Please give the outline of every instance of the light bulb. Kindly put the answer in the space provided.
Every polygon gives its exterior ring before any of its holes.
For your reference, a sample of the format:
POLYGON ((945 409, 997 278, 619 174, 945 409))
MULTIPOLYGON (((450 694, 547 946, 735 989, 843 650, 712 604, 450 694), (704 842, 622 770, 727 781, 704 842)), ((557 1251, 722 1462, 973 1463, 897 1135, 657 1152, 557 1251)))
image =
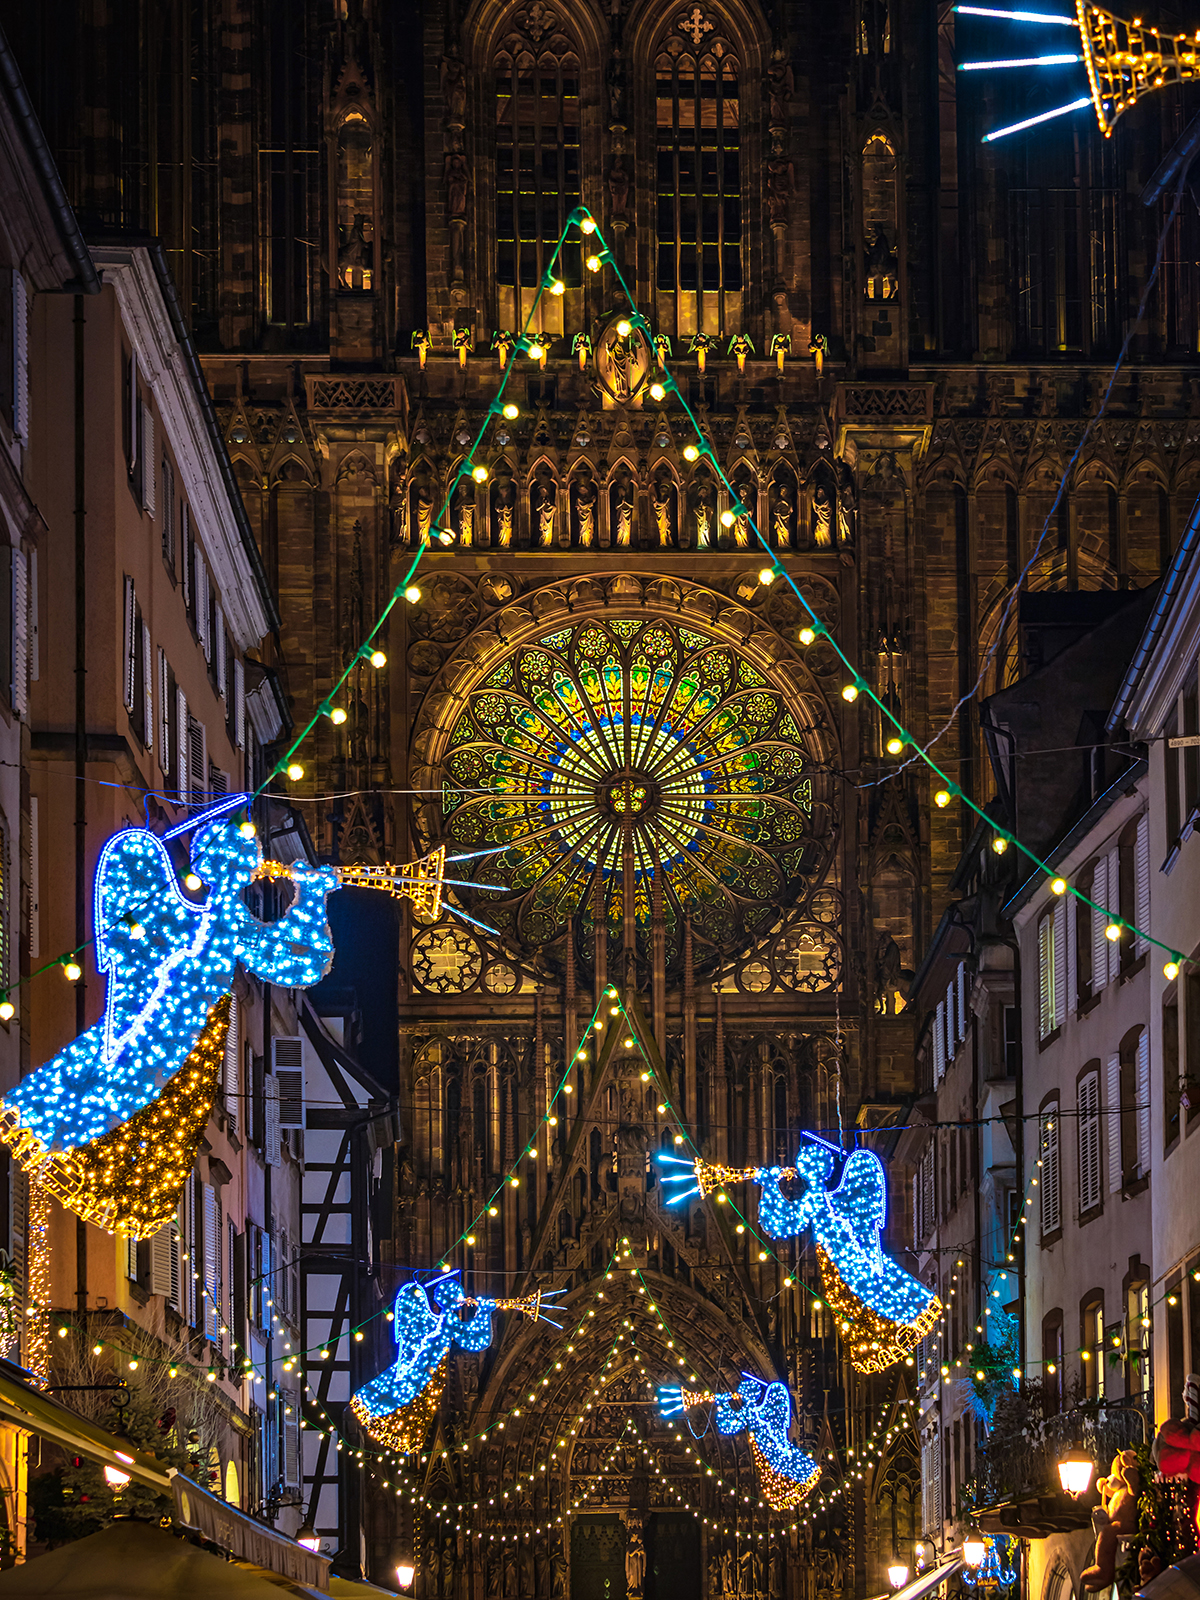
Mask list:
POLYGON ((540 361, 543 357, 545 353, 544 347, 539 343, 535 341, 529 347, 528 353, 531 359, 540 361))
POLYGON ((485 482, 489 476, 488 468, 482 464, 476 464, 472 469, 472 476, 475 481, 479 483, 485 482))
POLYGON ((951 798, 950 792, 946 789, 939 789, 934 795, 934 802, 937 807, 943 809, 949 805, 951 798))
POLYGON ((1114 921, 1107 924, 1105 931, 1105 935, 1108 940, 1115 942, 1120 940, 1122 933, 1122 925, 1118 922, 1114 921))
POLYGON ((510 402, 504 405, 502 414, 508 420, 516 420, 519 415, 519 408, 514 402, 510 402))
POLYGON ((601 266, 601 261, 599 256, 593 253, 588 255, 586 259, 586 266, 589 271, 594 273, 599 271, 601 266))
POLYGON ((995 853, 999 855, 1005 853, 1008 847, 1009 842, 1006 836, 997 833, 992 842, 992 848, 995 853))
POLYGON ((697 460, 699 455, 699 450, 695 444, 689 443, 684 448, 682 453, 685 459, 690 462, 697 460))
POLYGON ((344 708, 340 707, 333 707, 329 713, 330 719, 333 724, 339 726, 345 723, 347 719, 347 714, 344 708))
POLYGON ((369 659, 371 664, 374 668, 379 669, 386 665, 387 659, 385 652, 379 649, 375 649, 370 655, 369 659))
POLYGON ((765 567, 760 570, 758 575, 759 581, 763 586, 768 586, 774 583, 779 574, 774 567, 765 567))
POLYGON ((886 749, 888 753, 894 756, 901 754, 904 747, 904 741, 897 736, 894 736, 886 742, 886 749))
POLYGON ((859 692, 857 685, 853 683, 849 683, 844 686, 841 692, 843 699, 852 704, 857 699, 859 692))
POLYGON ((555 296, 560 296, 564 294, 565 290, 565 283, 559 279, 553 279, 549 286, 549 292, 555 296))
POLYGON ((1055 877, 1050 884, 1050 892, 1058 896, 1065 894, 1067 889, 1067 885, 1066 880, 1061 877, 1055 877))
POLYGON ((238 826, 238 831, 241 836, 247 838, 253 838, 256 833, 256 828, 254 823, 250 820, 246 819, 238 826))
MULTIPOLYGON (((1172 959, 1165 964, 1163 969, 1164 975, 1169 981, 1178 977, 1180 969, 1178 962, 1172 959)), ((6 1003, 0 1005, 0 1016, 4 1016, 6 1003)), ((11 1007, 8 1013, 11 1016, 11 1007)))
POLYGON ((7 1021, 11 1020, 15 1013, 15 1008, 12 1002, 6 998, 0 1004, 0 1020, 7 1021))
POLYGON ((297 781, 303 778, 305 769, 299 762, 292 761, 288 766, 286 770, 287 777, 293 781, 297 781))
POLYGON ((404 598, 410 604, 415 604, 421 599, 421 591, 419 587, 415 585, 408 585, 404 591, 404 598))
POLYGON ((650 396, 656 401, 660 401, 664 399, 666 391, 664 385, 660 382, 656 381, 650 385, 650 396))
POLYGON ((69 959, 63 963, 64 974, 69 981, 76 982, 82 977, 82 970, 79 964, 73 959, 69 959))
POLYGON ((632 331, 632 323, 626 318, 621 318, 616 325, 616 331, 620 337, 628 337, 632 331))
POLYGON ((589 215, 581 220, 579 224, 581 232, 588 235, 594 233, 596 229, 596 223, 589 215))
POLYGON ((731 509, 726 509, 721 513, 720 518, 722 525, 726 528, 731 528, 736 520, 735 512, 731 509))
POLYGON ((814 628, 810 626, 805 626, 800 629, 798 635, 798 639, 801 644, 805 646, 811 645, 814 641, 816 637, 816 632, 814 628))

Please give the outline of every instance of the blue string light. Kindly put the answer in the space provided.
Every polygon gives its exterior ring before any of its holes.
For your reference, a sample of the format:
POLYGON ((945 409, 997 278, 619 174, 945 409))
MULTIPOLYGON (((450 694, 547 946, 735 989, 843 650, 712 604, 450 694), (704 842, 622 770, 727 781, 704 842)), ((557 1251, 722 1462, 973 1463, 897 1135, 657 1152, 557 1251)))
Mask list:
POLYGON ((107 982, 104 1017, 3 1097, 4 1138, 30 1134, 49 1151, 72 1150, 117 1128, 154 1100, 196 1046, 211 1008, 230 991, 238 962, 263 981, 300 989, 318 982, 330 966, 333 947, 326 912, 326 897, 340 886, 334 869, 292 866, 287 869, 296 900, 280 919, 265 925, 252 914, 242 895, 262 870, 262 854, 250 824, 202 817, 191 852, 191 872, 205 894, 192 900, 183 893, 163 840, 144 828, 129 828, 112 835, 101 854, 94 881, 93 906, 97 963, 107 982))
POLYGON ((734 1392, 693 1391, 677 1387, 664 1387, 659 1390, 660 1409, 668 1417, 700 1404, 711 1404, 718 1432, 727 1437, 746 1432, 764 1498, 774 1510, 792 1509, 800 1505, 815 1486, 821 1471, 816 1461, 787 1438, 792 1416, 792 1400, 786 1385, 777 1381, 769 1382, 744 1372, 742 1381, 734 1392))

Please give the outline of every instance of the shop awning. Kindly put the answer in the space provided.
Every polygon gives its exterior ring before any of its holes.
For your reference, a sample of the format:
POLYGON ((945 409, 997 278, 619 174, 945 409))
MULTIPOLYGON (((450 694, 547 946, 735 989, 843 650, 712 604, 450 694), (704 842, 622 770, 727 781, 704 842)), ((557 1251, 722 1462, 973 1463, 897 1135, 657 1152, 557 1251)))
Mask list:
POLYGON ((141 1484, 163 1494, 171 1493, 171 1481, 167 1468, 152 1455, 142 1451, 78 1414, 25 1381, 9 1362, 0 1362, 0 1420, 57 1443, 73 1453, 123 1472, 141 1484))
POLYGON ((240 1562, 280 1576, 290 1583, 324 1595, 328 1593, 330 1558, 299 1545, 294 1539, 248 1516, 227 1502, 213 1495, 186 1476, 177 1473, 172 1476, 176 1526, 198 1533, 240 1562))
POLYGON ((329 1582, 329 1593, 333 1600, 370 1600, 376 1596, 385 1596, 389 1600, 399 1600, 395 1590, 381 1588, 366 1581, 357 1581, 331 1576, 329 1582))
POLYGON ((96 1534, 77 1540, 0 1574, 0 1600, 41 1597, 51 1600, 215 1600, 282 1600, 282 1596, 316 1597, 319 1592, 292 1585, 289 1589, 201 1549, 184 1539, 143 1522, 120 1520, 96 1534))

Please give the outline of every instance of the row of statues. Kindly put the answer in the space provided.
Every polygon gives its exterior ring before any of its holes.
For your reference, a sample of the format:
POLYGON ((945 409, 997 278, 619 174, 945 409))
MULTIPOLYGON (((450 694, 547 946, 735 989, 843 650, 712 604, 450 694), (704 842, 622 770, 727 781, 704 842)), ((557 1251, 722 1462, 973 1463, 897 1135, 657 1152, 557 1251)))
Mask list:
POLYGON ((668 474, 657 474, 642 492, 629 469, 619 469, 606 487, 589 472, 578 472, 562 488, 549 468, 542 467, 522 494, 513 476, 501 475, 482 488, 466 477, 457 484, 440 524, 434 526, 443 502, 431 476, 416 476, 393 501, 393 543, 418 547, 448 543, 463 548, 607 548, 750 549, 758 546, 750 516, 774 549, 832 549, 853 543, 856 509, 854 490, 847 470, 840 486, 831 473, 815 475, 800 491, 790 474, 778 473, 763 484, 735 481, 736 502, 720 492, 715 480, 703 474, 682 490, 668 474))

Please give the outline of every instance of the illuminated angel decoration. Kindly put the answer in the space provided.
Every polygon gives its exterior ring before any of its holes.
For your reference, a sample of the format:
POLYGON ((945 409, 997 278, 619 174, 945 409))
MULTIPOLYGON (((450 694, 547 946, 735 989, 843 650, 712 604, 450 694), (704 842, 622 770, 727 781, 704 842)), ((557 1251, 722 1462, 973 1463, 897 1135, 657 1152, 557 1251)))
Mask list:
POLYGON ((433 1418, 446 1382, 449 1355, 454 1346, 475 1354, 489 1348, 492 1338, 492 1311, 512 1308, 560 1327, 543 1313, 542 1301, 565 1291, 538 1292, 515 1299, 491 1299, 466 1296, 457 1269, 424 1284, 414 1282, 404 1285, 395 1297, 393 1330, 398 1352, 396 1363, 355 1393, 349 1406, 367 1433, 387 1448, 408 1452, 420 1448, 433 1418))
POLYGON ((745 1372, 736 1391, 723 1393, 668 1387, 659 1389, 659 1405, 667 1417, 702 1404, 712 1404, 717 1430, 726 1437, 746 1432, 764 1500, 775 1510, 796 1509, 817 1483, 820 1469, 816 1461, 787 1438, 792 1414, 791 1396, 785 1383, 766 1381, 745 1372))
MULTIPOLYGON (((758 1220, 773 1238, 792 1238, 810 1229, 814 1237, 824 1292, 857 1371, 879 1372, 910 1353, 937 1322, 943 1307, 935 1294, 906 1272, 882 1248, 880 1235, 887 1217, 886 1175, 879 1157, 866 1149, 856 1149, 845 1160, 839 1183, 829 1186, 840 1149, 808 1133, 794 1167, 733 1169, 699 1160, 694 1163, 666 1161, 688 1167, 696 1186, 674 1197, 677 1201, 698 1190, 702 1195, 733 1181, 750 1181, 762 1186, 758 1220), (793 1199, 784 1189, 799 1180, 803 1191, 793 1199)), ((666 1181, 688 1181, 684 1175, 666 1181)))
POLYGON ((333 946, 325 909, 326 896, 340 885, 333 868, 289 867, 296 899, 284 915, 268 925, 257 920, 242 895, 263 867, 258 841, 230 821, 228 800, 221 815, 201 825, 191 849, 191 869, 204 887, 195 900, 184 893, 163 840, 146 829, 128 828, 111 837, 100 856, 93 889, 96 959, 108 985, 102 1019, 6 1094, 0 1112, 0 1131, 10 1144, 17 1131, 49 1152, 70 1150, 107 1134, 147 1106, 182 1067, 202 1036, 212 1011, 230 991, 237 963, 265 981, 287 987, 307 987, 319 981, 330 965, 333 946))

